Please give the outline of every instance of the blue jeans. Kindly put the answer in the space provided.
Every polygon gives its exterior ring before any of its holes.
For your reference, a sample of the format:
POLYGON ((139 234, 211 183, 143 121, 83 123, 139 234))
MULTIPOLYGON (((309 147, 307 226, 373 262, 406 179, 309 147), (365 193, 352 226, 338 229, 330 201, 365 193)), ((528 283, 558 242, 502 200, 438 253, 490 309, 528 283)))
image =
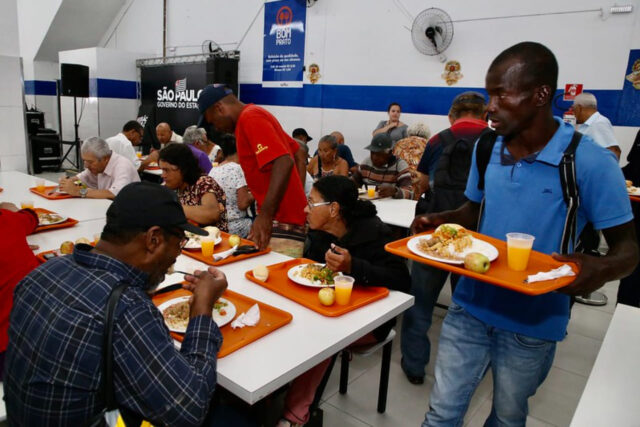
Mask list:
POLYGON ((528 409, 528 398, 535 394, 536 390, 546 377, 551 367, 556 347, 555 342, 525 336, 490 326, 468 314, 461 306, 452 303, 443 324, 435 368, 436 381, 430 396, 430 409, 422 426, 461 426, 473 393, 490 367, 493 377, 493 407, 484 426, 525 426, 528 409))
MULTIPOLYGON (((404 313, 401 337, 401 348, 403 369, 410 375, 422 378, 425 374, 425 368, 430 358, 430 343, 427 333, 431 325, 434 306, 445 283, 449 272, 415 262, 411 266, 411 293, 415 298, 414 305, 404 313)), ((452 289, 457 281, 458 275, 451 275, 452 289)))

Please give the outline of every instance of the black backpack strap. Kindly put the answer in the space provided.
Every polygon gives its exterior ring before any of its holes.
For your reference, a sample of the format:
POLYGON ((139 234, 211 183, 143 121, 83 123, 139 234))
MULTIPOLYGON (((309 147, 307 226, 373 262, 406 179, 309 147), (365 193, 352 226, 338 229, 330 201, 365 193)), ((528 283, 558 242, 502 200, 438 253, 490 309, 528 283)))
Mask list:
POLYGON ((485 179, 485 173, 488 166, 495 143, 497 139, 497 133, 489 128, 487 128, 480 136, 476 145, 476 163, 478 171, 478 181, 477 188, 482 191, 484 191, 485 179))
POLYGON ((104 409, 89 420, 88 426, 105 426, 104 415, 107 412, 117 408, 113 378, 113 334, 115 311, 121 295, 129 285, 127 282, 119 282, 110 292, 104 313, 103 348, 102 373, 103 377, 99 391, 101 400, 105 403, 104 409))
POLYGON ((113 335, 115 311, 121 295, 130 284, 122 282, 112 289, 106 308, 105 307, 104 324, 105 328, 103 334, 103 373, 104 377, 102 392, 104 400, 107 410, 111 410, 116 409, 115 391, 113 381, 113 335))
POLYGON ((563 153, 563 157, 559 166, 559 171, 564 200, 567 206, 567 214, 565 220, 561 241, 560 250, 561 254, 567 254, 572 246, 575 250, 577 237, 577 214, 580 202, 577 183, 575 161, 575 155, 577 147, 582 137, 581 133, 575 131, 567 148, 563 153))
POLYGON ((444 144, 447 145, 455 143, 456 141, 455 137, 452 132, 450 128, 447 128, 439 133, 439 136, 444 144))

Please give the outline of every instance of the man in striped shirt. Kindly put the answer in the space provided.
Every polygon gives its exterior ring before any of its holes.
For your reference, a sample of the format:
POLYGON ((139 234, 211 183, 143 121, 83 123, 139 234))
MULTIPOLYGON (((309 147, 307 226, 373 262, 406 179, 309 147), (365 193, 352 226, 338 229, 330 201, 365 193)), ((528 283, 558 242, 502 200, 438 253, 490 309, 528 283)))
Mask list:
POLYGON ((372 152, 370 156, 362 161, 353 177, 358 185, 375 186, 380 197, 390 197, 398 199, 413 199, 413 190, 411 180, 410 168, 406 161, 392 155, 392 141, 389 135, 385 133, 381 133, 373 136, 371 144, 364 148, 372 152))

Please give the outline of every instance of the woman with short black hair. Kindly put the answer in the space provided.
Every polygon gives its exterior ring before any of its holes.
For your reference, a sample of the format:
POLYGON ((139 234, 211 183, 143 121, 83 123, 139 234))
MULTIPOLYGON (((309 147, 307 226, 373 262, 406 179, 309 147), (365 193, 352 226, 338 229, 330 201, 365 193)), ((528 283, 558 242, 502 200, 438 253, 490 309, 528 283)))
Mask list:
POLYGON ((159 164, 166 187, 176 191, 187 218, 201 225, 214 225, 224 232, 228 231, 226 204, 226 196, 223 190, 213 178, 203 175, 196 158, 189 147, 183 144, 169 144, 159 152, 159 164))

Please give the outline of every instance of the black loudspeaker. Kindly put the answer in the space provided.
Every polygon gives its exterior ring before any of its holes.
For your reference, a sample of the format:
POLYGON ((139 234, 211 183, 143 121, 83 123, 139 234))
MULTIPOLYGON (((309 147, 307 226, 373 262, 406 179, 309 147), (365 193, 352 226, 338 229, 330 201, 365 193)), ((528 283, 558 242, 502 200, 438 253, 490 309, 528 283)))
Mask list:
POLYGON ((206 64, 207 84, 221 83, 226 85, 233 91, 236 96, 238 95, 238 69, 239 59, 235 58, 209 58, 206 64))
POLYGON ((89 67, 87 66, 76 64, 61 64, 61 96, 68 96, 85 98, 89 98, 89 67))

